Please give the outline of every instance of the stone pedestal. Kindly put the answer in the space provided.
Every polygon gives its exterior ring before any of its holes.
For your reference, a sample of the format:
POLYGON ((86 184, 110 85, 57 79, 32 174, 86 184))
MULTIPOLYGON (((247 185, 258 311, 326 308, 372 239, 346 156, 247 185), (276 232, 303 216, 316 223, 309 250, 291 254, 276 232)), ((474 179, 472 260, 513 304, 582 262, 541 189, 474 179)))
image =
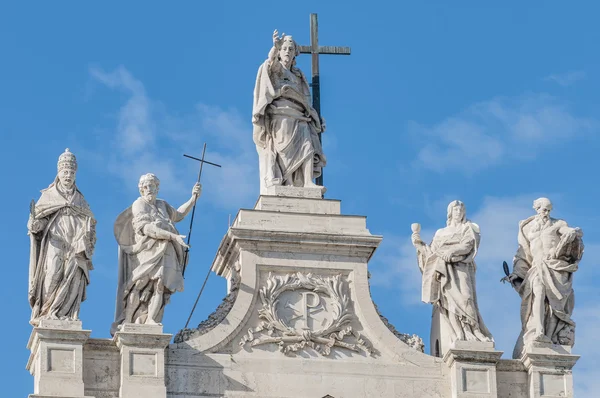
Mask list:
POLYGON ((151 325, 123 324, 118 332, 116 332, 113 339, 120 351, 120 379, 119 398, 166 398, 165 371, 165 350, 171 339, 172 335, 163 333, 162 325, 151 325))
POLYGON ((550 397, 555 397, 570 398, 574 397, 573 385, 572 368, 580 357, 577 355, 571 355, 571 346, 565 346, 534 342, 525 346, 521 360, 528 372, 529 398, 550 397))
POLYGON ((83 346, 90 336, 91 331, 82 329, 81 321, 41 320, 39 326, 34 327, 27 346, 31 353, 26 367, 34 377, 34 394, 28 396, 32 398, 45 398, 49 397, 72 398, 94 398, 85 396, 84 392, 83 371, 83 346))
POLYGON ((327 188, 321 186, 309 187, 280 186, 275 185, 266 188, 266 192, 262 195, 267 196, 272 196, 292 198, 304 198, 321 199, 327 188))
POLYGON ((500 358, 503 352, 494 350, 494 343, 468 341, 457 341, 450 345, 443 358, 450 370, 452 398, 498 398, 497 390, 496 365, 500 358))

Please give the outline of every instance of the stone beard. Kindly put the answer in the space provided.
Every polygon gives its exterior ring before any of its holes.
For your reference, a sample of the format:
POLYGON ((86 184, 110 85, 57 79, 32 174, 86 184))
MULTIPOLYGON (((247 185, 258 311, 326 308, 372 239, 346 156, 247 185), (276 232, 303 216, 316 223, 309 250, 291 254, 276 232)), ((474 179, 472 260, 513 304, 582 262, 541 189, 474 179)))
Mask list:
POLYGON ((77 165, 75 156, 67 150, 59 157, 58 174, 55 180, 47 189, 43 190, 40 198, 31 210, 28 226, 31 243, 29 274, 29 301, 32 308, 31 323, 37 327, 40 319, 79 320, 80 303, 86 299, 86 288, 89 283, 89 271, 93 269, 91 260, 96 240, 95 228, 96 222, 87 202, 75 184, 75 176, 77 165))
POLYGON ((444 353, 454 341, 461 340, 492 342, 492 336, 486 327, 479 312, 476 293, 476 265, 474 259, 478 250, 480 239, 479 227, 475 224, 466 219, 466 211, 463 203, 459 201, 452 201, 448 207, 447 227, 437 230, 430 246, 423 243, 417 231, 413 235, 413 243, 417 249, 419 267, 423 273, 422 286, 422 301, 434 304, 434 312, 439 312, 445 325, 440 326, 442 331, 447 330, 447 333, 442 332, 440 344, 444 353))
POLYGON ((300 50, 291 36, 278 37, 275 30, 274 37, 274 45, 269 54, 268 59, 259 67, 254 93, 253 118, 254 131, 253 136, 259 155, 259 164, 262 194, 267 187, 274 185, 287 185, 303 187, 317 186, 311 181, 320 175, 326 161, 318 135, 324 130, 319 116, 312 106, 308 83, 302 72, 295 65, 295 58, 300 50))
POLYGON ((547 198, 539 198, 534 203, 534 208, 538 214, 520 222, 518 238, 519 247, 514 259, 513 273, 508 278, 522 298, 521 312, 522 330, 514 349, 513 357, 519 358, 525 345, 534 341, 572 346, 574 343, 575 323, 571 318, 574 306, 573 275, 583 254, 582 230, 569 227, 565 221, 548 217, 553 206, 547 198))
POLYGON ((160 182, 152 173, 140 177, 139 188, 141 196, 127 209, 118 216, 114 226, 114 233, 119 246, 119 271, 115 318, 111 331, 113 335, 122 323, 155 324, 162 322, 165 306, 174 292, 184 290, 183 271, 187 246, 175 227, 175 223, 181 221, 188 213, 199 196, 201 188, 199 183, 194 188, 192 198, 177 210, 165 201, 156 198, 160 182))

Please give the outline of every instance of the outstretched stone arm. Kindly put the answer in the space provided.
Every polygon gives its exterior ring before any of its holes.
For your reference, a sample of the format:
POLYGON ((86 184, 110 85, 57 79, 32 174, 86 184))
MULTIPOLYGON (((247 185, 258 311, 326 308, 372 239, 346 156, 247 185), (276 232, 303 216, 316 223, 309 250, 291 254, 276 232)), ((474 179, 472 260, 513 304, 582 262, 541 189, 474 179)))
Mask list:
POLYGON ((176 213, 173 218, 173 222, 179 222, 190 212, 197 200, 201 196, 202 187, 200 183, 196 183, 193 188, 191 198, 177 209, 176 213))
POLYGON ((419 223, 415 223, 411 225, 412 232, 411 239, 412 243, 416 250, 417 254, 417 259, 418 265, 422 273, 424 270, 427 258, 428 258, 432 251, 429 245, 422 241, 420 234, 421 227, 419 223))
POLYGON ((268 57, 270 67, 271 66, 276 65, 276 61, 278 61, 278 50, 274 45, 269 52, 268 57))

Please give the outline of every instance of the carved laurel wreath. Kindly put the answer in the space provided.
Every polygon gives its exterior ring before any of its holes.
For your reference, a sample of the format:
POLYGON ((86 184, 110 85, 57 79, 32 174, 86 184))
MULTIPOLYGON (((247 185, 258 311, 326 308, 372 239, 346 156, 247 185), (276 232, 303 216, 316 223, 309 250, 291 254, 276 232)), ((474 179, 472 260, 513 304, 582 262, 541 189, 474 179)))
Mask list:
POLYGON ((351 308, 349 295, 345 291, 345 286, 340 275, 325 277, 309 274, 299 273, 276 276, 270 273, 265 286, 260 289, 259 293, 263 306, 258 312, 261 321, 257 327, 249 329, 247 334, 241 339, 240 344, 242 346, 250 342, 252 346, 274 343, 279 344, 279 350, 288 356, 309 346, 324 356, 330 355, 332 347, 336 346, 356 352, 363 351, 373 356, 373 349, 360 333, 354 330, 349 324, 354 318, 351 308), (280 295, 284 292, 298 289, 307 289, 317 293, 322 293, 332 298, 332 308, 331 312, 333 316, 332 322, 322 329, 314 331, 297 330, 291 327, 279 317, 276 310, 280 295), (347 342, 343 340, 354 337, 354 342, 347 342), (261 335, 255 336, 256 332, 261 335))

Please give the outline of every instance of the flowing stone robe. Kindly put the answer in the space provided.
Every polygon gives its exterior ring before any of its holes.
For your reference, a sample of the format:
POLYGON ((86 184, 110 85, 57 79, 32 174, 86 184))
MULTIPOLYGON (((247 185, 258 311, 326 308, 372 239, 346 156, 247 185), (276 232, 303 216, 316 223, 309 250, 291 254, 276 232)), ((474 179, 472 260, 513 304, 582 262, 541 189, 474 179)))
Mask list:
POLYGON ((434 311, 439 310, 447 325, 444 329, 450 331, 451 336, 442 336, 446 347, 459 338, 450 326, 449 317, 454 317, 465 333, 470 339, 481 340, 473 335, 473 330, 478 330, 492 342, 492 336, 486 327, 479 312, 476 295, 476 265, 474 259, 477 253, 480 240, 479 227, 475 224, 467 221, 455 227, 448 226, 437 231, 430 246, 424 251, 420 251, 418 255, 418 263, 423 273, 422 282, 422 302, 434 304, 434 311), (451 262, 447 262, 440 257, 438 253, 449 253, 452 257, 451 262))
POLYGON ((534 339, 536 331, 534 325, 532 309, 535 291, 543 290, 545 304, 544 315, 545 336, 555 344, 574 346, 575 323, 571 318, 574 307, 573 273, 578 269, 578 264, 583 255, 584 247, 581 237, 581 232, 571 228, 569 233, 565 235, 560 235, 560 229, 568 227, 566 221, 550 218, 546 225, 537 225, 536 215, 520 222, 518 237, 518 249, 514 259, 513 273, 517 275, 514 285, 522 300, 521 311, 522 330, 514 349, 513 358, 520 358, 524 345, 534 339), (547 259, 547 251, 549 246, 558 251, 553 259, 547 259))
POLYGON ((261 194, 266 187, 273 185, 289 185, 304 186, 303 165, 308 161, 312 162, 312 178, 320 177, 322 168, 327 164, 318 135, 322 130, 321 121, 315 109, 311 106, 309 86, 302 72, 294 66, 287 70, 280 62, 272 49, 268 59, 259 67, 254 92, 253 117, 253 138, 259 153, 261 188, 261 194))
POLYGON ((70 195, 59 188, 60 184, 57 178, 42 194, 35 206, 35 220, 39 220, 44 227, 37 233, 30 232, 30 240, 31 244, 29 272, 29 300, 32 310, 30 322, 34 325, 39 324, 39 318, 53 318, 75 320, 79 319, 80 304, 86 299, 86 288, 90 281, 88 272, 94 268, 91 260, 96 240, 95 227, 96 222, 88 204, 75 185, 70 195))
POLYGON ((114 226, 114 233, 119 246, 119 269, 115 319, 111 329, 113 334, 121 323, 144 323, 147 317, 149 301, 154 293, 156 280, 165 287, 164 298, 158 319, 162 319, 164 307, 168 302, 170 294, 184 290, 184 280, 182 274, 184 263, 184 252, 181 246, 169 240, 152 238, 144 234, 143 230, 146 225, 151 223, 163 230, 178 234, 174 224, 182 220, 184 215, 164 201, 157 198, 154 205, 140 197, 132 205, 118 216, 114 226), (129 294, 139 294, 139 306, 131 311, 131 319, 126 319, 128 299, 129 294))

